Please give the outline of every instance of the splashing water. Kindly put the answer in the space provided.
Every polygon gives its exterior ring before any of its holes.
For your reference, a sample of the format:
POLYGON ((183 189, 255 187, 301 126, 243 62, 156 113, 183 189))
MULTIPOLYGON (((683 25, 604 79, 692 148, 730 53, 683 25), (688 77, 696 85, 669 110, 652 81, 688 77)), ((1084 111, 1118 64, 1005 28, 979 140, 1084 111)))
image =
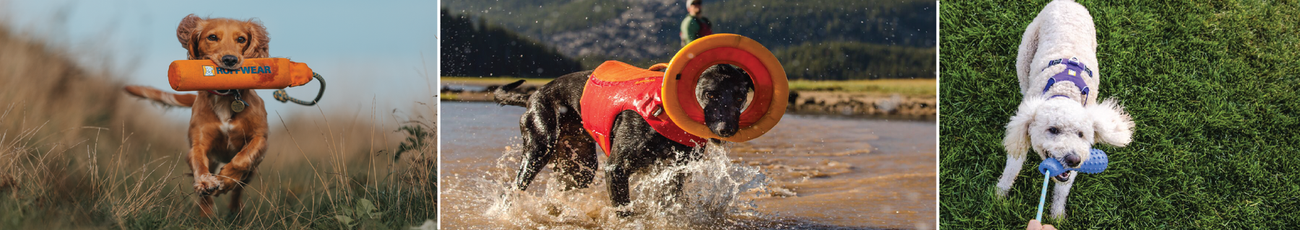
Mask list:
POLYGON ((701 150, 699 160, 680 167, 669 167, 669 162, 659 162, 660 167, 642 171, 630 178, 632 204, 620 209, 612 207, 600 169, 589 188, 562 192, 561 182, 548 169, 541 172, 527 191, 510 189, 521 160, 519 128, 515 122, 524 111, 522 107, 501 107, 491 103, 444 103, 444 128, 455 134, 443 136, 441 203, 441 225, 448 229, 835 229, 931 229, 937 221, 936 164, 936 123, 851 119, 836 119, 812 116, 787 115, 776 128, 759 138, 745 143, 730 143, 701 150), (691 174, 681 193, 672 193, 670 179, 679 172, 691 174), (632 217, 617 217, 617 211, 631 211, 632 217))
POLYGON ((450 207, 455 208, 481 208, 482 212, 465 212, 461 215, 483 215, 479 217, 461 217, 479 219, 486 217, 495 220, 496 227, 535 228, 612 228, 618 229, 671 228, 700 229, 742 225, 736 221, 747 219, 766 219, 765 215, 759 212, 750 198, 770 193, 767 188, 769 180, 758 168, 736 164, 727 157, 728 146, 711 144, 701 150, 702 159, 677 166, 661 166, 671 164, 663 161, 657 167, 634 174, 631 179, 631 204, 613 208, 601 169, 588 188, 564 191, 557 177, 562 176, 552 173, 541 173, 528 191, 516 191, 511 185, 520 159, 519 144, 509 147, 486 175, 479 178, 462 178, 463 183, 450 184, 445 194, 470 197, 467 207, 450 207), (673 191, 673 179, 680 174, 687 174, 680 193, 673 191), (627 217, 618 217, 618 211, 631 211, 634 215, 627 217))

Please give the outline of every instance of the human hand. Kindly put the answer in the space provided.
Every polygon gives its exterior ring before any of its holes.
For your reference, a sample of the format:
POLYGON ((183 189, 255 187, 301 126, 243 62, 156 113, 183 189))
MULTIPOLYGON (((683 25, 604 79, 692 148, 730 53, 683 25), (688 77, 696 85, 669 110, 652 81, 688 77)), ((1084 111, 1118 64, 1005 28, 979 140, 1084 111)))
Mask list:
POLYGON ((1036 220, 1030 220, 1026 229, 1027 230, 1056 230, 1055 226, 1049 225, 1042 225, 1040 221, 1035 219, 1036 220))

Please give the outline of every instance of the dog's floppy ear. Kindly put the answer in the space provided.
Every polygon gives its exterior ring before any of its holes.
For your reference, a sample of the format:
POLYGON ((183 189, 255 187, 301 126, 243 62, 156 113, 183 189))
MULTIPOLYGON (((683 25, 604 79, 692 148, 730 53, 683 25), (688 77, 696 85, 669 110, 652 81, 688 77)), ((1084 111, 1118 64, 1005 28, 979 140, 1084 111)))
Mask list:
POLYGON ((1119 104, 1117 99, 1109 98, 1100 103, 1086 108, 1092 118, 1097 142, 1120 147, 1125 146, 1131 142, 1135 124, 1129 114, 1125 111, 1123 106, 1119 104))
POLYGON ((260 21, 255 19, 251 19, 245 22, 246 30, 249 34, 248 44, 245 48, 243 56, 247 58, 265 58, 269 57, 269 37, 267 31, 260 21))
POLYGON ((197 46, 199 39, 198 37, 201 32, 204 19, 202 19, 193 14, 189 14, 181 21, 177 28, 177 37, 183 48, 187 50, 188 59, 194 60, 200 57, 201 55, 197 53, 200 52, 197 46))
POLYGON ((1003 144, 1006 151, 1010 155, 1023 157, 1027 154, 1031 146, 1030 138, 1028 129, 1034 118, 1036 111, 1045 100, 1034 98, 1030 99, 1026 99, 1022 102, 1014 115, 1006 126, 1006 131, 1003 144))

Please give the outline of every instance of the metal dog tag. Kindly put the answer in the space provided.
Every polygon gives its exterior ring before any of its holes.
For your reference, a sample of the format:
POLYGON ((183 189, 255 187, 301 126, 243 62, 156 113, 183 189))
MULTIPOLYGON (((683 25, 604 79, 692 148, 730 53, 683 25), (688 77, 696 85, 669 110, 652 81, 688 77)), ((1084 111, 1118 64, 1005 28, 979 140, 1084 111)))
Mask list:
POLYGON ((244 102, 237 100, 236 100, 232 102, 230 106, 232 111, 237 113, 242 112, 245 108, 246 106, 244 102))

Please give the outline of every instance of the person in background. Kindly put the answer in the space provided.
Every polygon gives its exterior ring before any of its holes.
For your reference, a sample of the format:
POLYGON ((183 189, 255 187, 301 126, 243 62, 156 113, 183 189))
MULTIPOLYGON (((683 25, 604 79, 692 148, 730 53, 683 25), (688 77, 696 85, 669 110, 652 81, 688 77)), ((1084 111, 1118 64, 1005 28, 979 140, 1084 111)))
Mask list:
POLYGON ((684 46, 694 40, 708 35, 713 34, 711 22, 706 18, 702 16, 702 11, 701 6, 703 0, 686 0, 687 4, 688 16, 682 21, 682 29, 680 36, 682 40, 681 45, 684 46))

